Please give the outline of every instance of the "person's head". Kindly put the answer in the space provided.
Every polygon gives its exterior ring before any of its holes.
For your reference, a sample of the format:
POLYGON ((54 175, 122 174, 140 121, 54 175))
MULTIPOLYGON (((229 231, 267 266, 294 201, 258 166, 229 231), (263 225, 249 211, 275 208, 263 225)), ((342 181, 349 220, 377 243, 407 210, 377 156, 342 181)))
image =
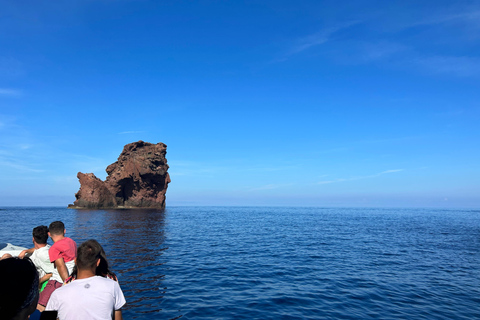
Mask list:
POLYGON ((47 226, 45 226, 41 225, 43 226, 38 226, 33 229, 32 234, 34 241, 39 244, 45 244, 47 243, 48 235, 49 230, 47 226))
POLYGON ((38 290, 38 282, 39 280, 37 271, 33 263, 29 259, 9 258, 0 260, 0 273, 2 275, 2 283, 0 286, 0 319, 27 319, 30 314, 34 312, 38 302, 39 291, 38 290))
POLYGON ((65 233, 65 225, 60 221, 55 221, 51 223, 48 228, 49 229, 48 231, 51 237, 52 236, 63 236, 65 233))
MULTIPOLYGON (((92 245, 96 248, 94 251, 98 250, 98 245, 100 250, 99 257, 99 261, 96 266, 95 273, 97 276, 108 277, 116 281, 117 281, 117 277, 115 273, 109 269, 109 264, 107 259, 106 254, 102 246, 95 240, 89 240, 87 242, 89 246, 92 245)), ((77 259, 76 264, 72 272, 73 277, 76 278, 78 273, 78 248, 77 250, 77 259)), ((90 262, 93 266, 93 257, 90 262)), ((89 251, 83 248, 82 248, 82 250, 89 251)), ((86 259, 81 258, 82 261, 86 259)), ((84 252, 82 255, 86 255, 84 252)))
POLYGON ((78 270, 95 270, 98 265, 99 265, 102 254, 103 249, 99 243, 95 239, 91 239, 84 242, 79 246, 77 250, 76 265, 78 270))

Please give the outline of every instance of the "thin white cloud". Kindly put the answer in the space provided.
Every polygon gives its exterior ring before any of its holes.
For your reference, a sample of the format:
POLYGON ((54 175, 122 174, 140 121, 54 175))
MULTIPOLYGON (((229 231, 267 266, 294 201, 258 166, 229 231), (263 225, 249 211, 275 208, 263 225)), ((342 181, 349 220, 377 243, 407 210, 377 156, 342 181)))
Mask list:
POLYGON ((0 166, 9 167, 22 172, 29 172, 36 173, 45 172, 45 170, 36 169, 26 165, 19 164, 18 162, 1 159, 0 160, 0 166))
POLYGON ((279 166, 261 167, 262 166, 256 167, 250 167, 243 169, 242 168, 238 168, 238 170, 251 171, 267 172, 284 171, 289 171, 294 170, 298 168, 298 166, 292 166, 279 166))
POLYGON ((117 133, 121 135, 126 134, 134 134, 139 133, 143 133, 146 131, 125 131, 123 132, 122 132, 117 133))
POLYGON ((436 15, 432 15, 422 20, 415 21, 408 26, 412 27, 422 25, 430 25, 450 23, 459 23, 468 24, 476 26, 480 26, 480 10, 475 9, 471 11, 466 11, 454 13, 449 12, 447 13, 441 13, 436 15))
POLYGON ((458 76, 462 77, 477 76, 480 74, 480 58, 475 57, 461 56, 442 56, 438 55, 436 56, 429 56, 421 57, 419 56, 413 59, 412 58, 412 63, 422 68, 430 73, 437 74, 441 74, 458 76))
POLYGON ((7 88, 0 88, 0 96, 20 96, 22 92, 20 90, 7 88))
POLYGON ((341 182, 350 180, 354 180, 352 179, 337 179, 335 180, 327 180, 318 182, 317 184, 327 184, 341 182))
POLYGON ((408 46, 403 45, 399 43, 387 41, 381 41, 377 42, 368 42, 360 45, 359 50, 360 51, 358 56, 360 61, 364 63, 372 62, 380 60, 390 59, 390 58, 399 56, 400 54, 404 54, 409 50, 408 46))
POLYGON ((313 34, 306 36, 298 38, 280 58, 273 62, 282 62, 286 60, 292 56, 298 54, 311 48, 317 46, 321 45, 329 41, 331 41, 334 34, 355 24, 359 23, 359 21, 350 21, 339 25, 325 28, 313 34))
POLYGON ((212 175, 213 174, 221 174, 241 172, 275 172, 282 171, 289 172, 298 169, 299 165, 259 166, 252 165, 247 167, 243 165, 230 164, 226 165, 225 164, 213 165, 200 162, 177 160, 170 160, 169 162, 171 175, 172 174, 179 176, 196 176, 204 174, 212 175))
POLYGON ((281 188, 292 186, 294 184, 270 184, 266 185, 254 188, 252 188, 248 191, 256 191, 269 190, 281 188))
POLYGON ((338 183, 339 182, 352 181, 366 179, 377 177, 378 177, 385 174, 395 173, 400 172, 405 170, 403 169, 392 169, 390 170, 386 170, 376 174, 364 176, 359 176, 348 178, 342 178, 338 179, 321 181, 320 181, 316 183, 321 185, 324 184, 338 183))
POLYGON ((404 169, 394 169, 392 170, 387 170, 382 172, 376 175, 379 175, 398 172, 404 171, 404 169))
POLYGON ((33 147, 33 145, 29 144, 21 144, 20 146, 19 144, 19 148, 22 150, 26 150, 29 149, 33 147))
POLYGON ((236 170, 229 167, 221 166, 216 166, 206 165, 202 163, 198 163, 187 161, 178 161, 172 160, 168 162, 170 166, 169 172, 171 176, 182 176, 209 177, 213 177, 219 174, 223 174, 227 172, 236 170))
POLYGON ((296 44, 290 48, 286 55, 288 56, 296 54, 306 50, 314 46, 320 45, 329 41, 331 35, 335 32, 339 30, 338 28, 328 28, 321 31, 303 38, 298 39, 296 44))

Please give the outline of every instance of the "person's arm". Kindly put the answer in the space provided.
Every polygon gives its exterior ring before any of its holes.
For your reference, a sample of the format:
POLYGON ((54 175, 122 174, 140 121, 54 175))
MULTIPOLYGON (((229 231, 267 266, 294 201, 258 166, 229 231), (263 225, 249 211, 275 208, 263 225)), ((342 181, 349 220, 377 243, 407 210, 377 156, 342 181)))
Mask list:
POLYGON ((122 313, 121 309, 119 310, 115 310, 114 316, 114 320, 123 320, 122 313))
POLYGON ((51 278, 52 274, 53 273, 50 273, 46 274, 42 277, 41 278, 39 282, 39 286, 41 286, 44 282, 49 280, 51 278))
POLYGON ((68 270, 65 263, 63 258, 61 257, 60 257, 54 262, 60 276, 61 277, 63 282, 68 278, 69 274, 68 275, 68 270))
POLYGON ((35 248, 32 248, 28 249, 21 251, 21 253, 17 256, 22 259, 24 258, 26 254, 31 254, 29 255, 33 254, 33 253, 35 250, 35 248))

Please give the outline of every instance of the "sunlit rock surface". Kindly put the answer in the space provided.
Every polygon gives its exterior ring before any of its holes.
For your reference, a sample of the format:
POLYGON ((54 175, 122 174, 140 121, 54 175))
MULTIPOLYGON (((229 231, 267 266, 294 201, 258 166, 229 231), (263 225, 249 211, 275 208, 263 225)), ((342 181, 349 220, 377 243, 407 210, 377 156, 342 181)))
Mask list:
POLYGON ((117 161, 105 168, 108 175, 105 181, 100 180, 92 173, 85 174, 80 172, 77 174, 80 184, 80 190, 75 194, 76 200, 73 205, 69 205, 69 208, 155 208, 164 209, 167 187, 171 180, 167 171, 169 167, 165 158, 167 145, 161 143, 153 144, 148 142, 138 141, 125 146, 117 161))

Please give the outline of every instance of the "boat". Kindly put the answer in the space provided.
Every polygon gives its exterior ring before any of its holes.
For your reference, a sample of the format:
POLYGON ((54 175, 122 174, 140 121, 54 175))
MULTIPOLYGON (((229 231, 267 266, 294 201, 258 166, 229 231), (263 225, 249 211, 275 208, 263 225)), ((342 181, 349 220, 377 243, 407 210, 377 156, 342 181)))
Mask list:
POLYGON ((9 254, 13 256, 13 257, 17 257, 22 251, 27 249, 27 248, 19 246, 16 246, 9 243, 0 243, 0 258, 5 254, 9 254))

